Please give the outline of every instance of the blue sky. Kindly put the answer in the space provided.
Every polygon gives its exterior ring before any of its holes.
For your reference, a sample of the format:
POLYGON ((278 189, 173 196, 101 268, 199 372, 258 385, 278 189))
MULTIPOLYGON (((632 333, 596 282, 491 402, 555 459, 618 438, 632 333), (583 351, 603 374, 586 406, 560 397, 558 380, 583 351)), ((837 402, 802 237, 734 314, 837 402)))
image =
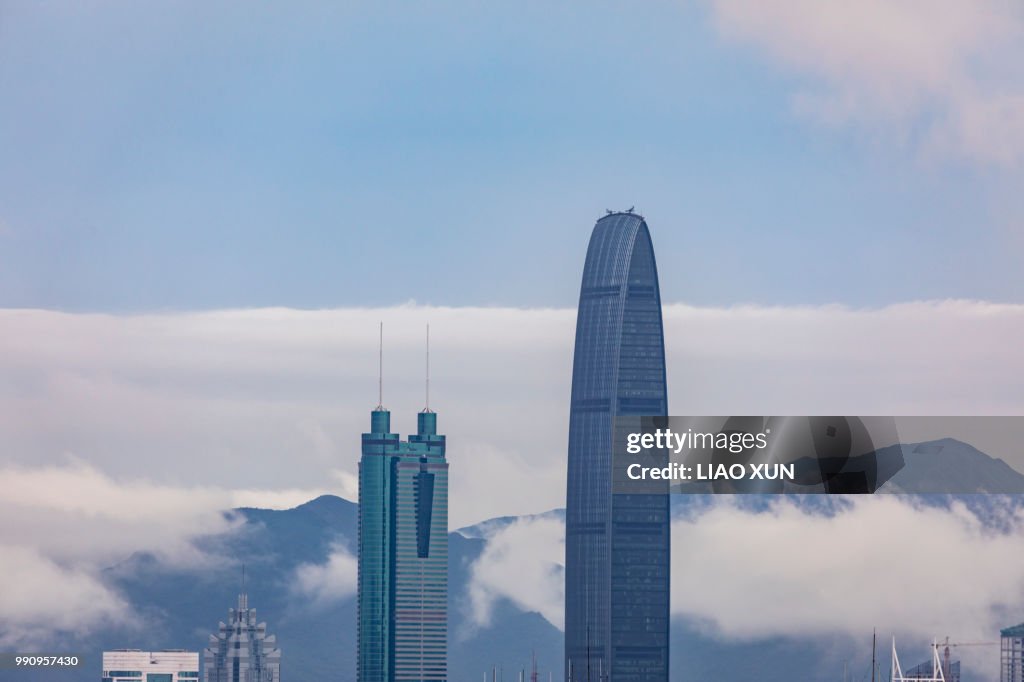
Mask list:
POLYGON ((0 20, 0 306, 115 312, 280 305, 304 308, 417 302, 444 305, 573 306, 590 227, 604 209, 638 206, 652 226, 665 299, 699 305, 841 303, 860 307, 951 296, 1014 302, 1024 296, 1020 254, 1019 154, 1011 138, 1006 158, 933 144, 949 131, 939 124, 975 93, 1017 96, 1021 74, 986 46, 1000 44, 981 16, 977 32, 911 53, 901 49, 859 71, 848 68, 838 39, 836 56, 784 49, 809 34, 785 34, 750 5, 722 2, 609 3, 365 3, 270 5, 188 3, 3 4, 0 20), (869 97, 888 93, 894 81, 905 102, 840 118, 806 114, 805 95, 869 97), (964 67, 970 85, 951 94, 905 63, 938 55, 964 67))

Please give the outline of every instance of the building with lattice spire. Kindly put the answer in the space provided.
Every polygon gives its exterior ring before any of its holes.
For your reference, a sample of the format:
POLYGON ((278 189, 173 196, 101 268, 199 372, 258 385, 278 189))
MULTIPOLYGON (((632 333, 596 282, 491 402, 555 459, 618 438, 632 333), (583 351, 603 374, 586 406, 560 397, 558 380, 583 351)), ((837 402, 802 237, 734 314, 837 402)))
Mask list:
POLYGON ((277 647, 276 635, 268 635, 266 623, 257 621, 255 608, 249 608, 247 595, 244 591, 239 595, 237 608, 229 608, 228 622, 220 622, 217 634, 210 635, 209 643, 204 652, 204 682, 281 682, 281 650, 277 647))

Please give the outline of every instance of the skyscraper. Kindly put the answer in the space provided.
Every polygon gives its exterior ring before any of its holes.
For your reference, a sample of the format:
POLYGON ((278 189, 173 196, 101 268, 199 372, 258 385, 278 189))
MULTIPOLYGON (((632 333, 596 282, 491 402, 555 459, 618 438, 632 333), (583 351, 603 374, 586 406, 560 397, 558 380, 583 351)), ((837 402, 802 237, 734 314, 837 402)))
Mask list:
POLYGON ((585 260, 577 319, 570 412, 566 525, 565 620, 566 675, 570 682, 667 682, 668 672, 670 511, 668 496, 612 494, 612 452, 614 417, 621 415, 667 415, 663 325, 656 263, 647 224, 642 217, 631 212, 609 214, 596 222, 585 260))
POLYGON ((280 682, 281 651, 277 646, 276 635, 267 635, 267 626, 265 622, 257 624, 255 608, 248 607, 248 598, 244 591, 238 597, 238 608, 229 608, 228 621, 219 623, 219 633, 210 635, 208 647, 204 650, 204 682, 280 682))
POLYGON ((447 678, 447 582, 448 560, 447 519, 448 464, 445 458, 445 436, 437 434, 437 414, 428 408, 417 414, 417 433, 404 442, 391 430, 390 412, 380 405, 371 413, 371 430, 362 435, 362 455, 359 467, 359 517, 357 682, 394 682, 401 681, 444 682, 447 678))

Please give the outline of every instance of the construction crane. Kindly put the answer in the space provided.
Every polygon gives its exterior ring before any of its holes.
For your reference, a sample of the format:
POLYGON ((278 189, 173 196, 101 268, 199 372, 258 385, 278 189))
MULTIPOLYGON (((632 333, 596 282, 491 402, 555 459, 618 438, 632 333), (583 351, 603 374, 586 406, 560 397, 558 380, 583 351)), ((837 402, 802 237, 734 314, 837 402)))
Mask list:
POLYGON ((951 642, 947 635, 943 643, 933 642, 933 646, 938 654, 938 648, 942 645, 943 649, 942 657, 944 678, 948 679, 951 668, 951 662, 950 647, 971 646, 996 646, 1000 645, 1000 641, 984 641, 962 642, 951 642))
POLYGON ((890 682, 951 682, 951 676, 952 666, 950 658, 950 647, 969 646, 997 646, 1001 643, 997 641, 973 641, 955 642, 946 637, 944 641, 933 640, 932 673, 931 677, 923 678, 919 676, 905 677, 903 673, 897 656, 894 637, 892 643, 892 663, 890 677, 890 682), (940 647, 942 652, 940 656, 940 647))

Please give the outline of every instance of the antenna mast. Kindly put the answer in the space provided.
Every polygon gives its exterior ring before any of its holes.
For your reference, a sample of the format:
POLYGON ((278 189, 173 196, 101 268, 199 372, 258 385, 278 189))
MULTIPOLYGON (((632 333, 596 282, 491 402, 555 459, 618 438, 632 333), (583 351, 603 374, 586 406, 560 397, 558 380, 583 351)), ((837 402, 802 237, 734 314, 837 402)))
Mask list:
POLYGON ((872 647, 872 663, 871 678, 871 682, 876 682, 876 637, 877 633, 875 628, 873 628, 872 647))
POLYGON ((430 412, 429 404, 430 390, 430 348, 429 344, 430 340, 429 327, 429 322, 426 326, 426 393, 425 412, 430 412))
POLYGON ((246 609, 248 608, 247 597, 245 585, 245 581, 246 577, 245 572, 245 565, 243 562, 242 567, 241 594, 239 596, 239 610, 246 609))
POLYGON ((382 320, 379 324, 379 370, 378 374, 379 382, 379 399, 377 408, 377 411, 383 411, 382 388, 382 373, 383 341, 383 323, 382 320))

